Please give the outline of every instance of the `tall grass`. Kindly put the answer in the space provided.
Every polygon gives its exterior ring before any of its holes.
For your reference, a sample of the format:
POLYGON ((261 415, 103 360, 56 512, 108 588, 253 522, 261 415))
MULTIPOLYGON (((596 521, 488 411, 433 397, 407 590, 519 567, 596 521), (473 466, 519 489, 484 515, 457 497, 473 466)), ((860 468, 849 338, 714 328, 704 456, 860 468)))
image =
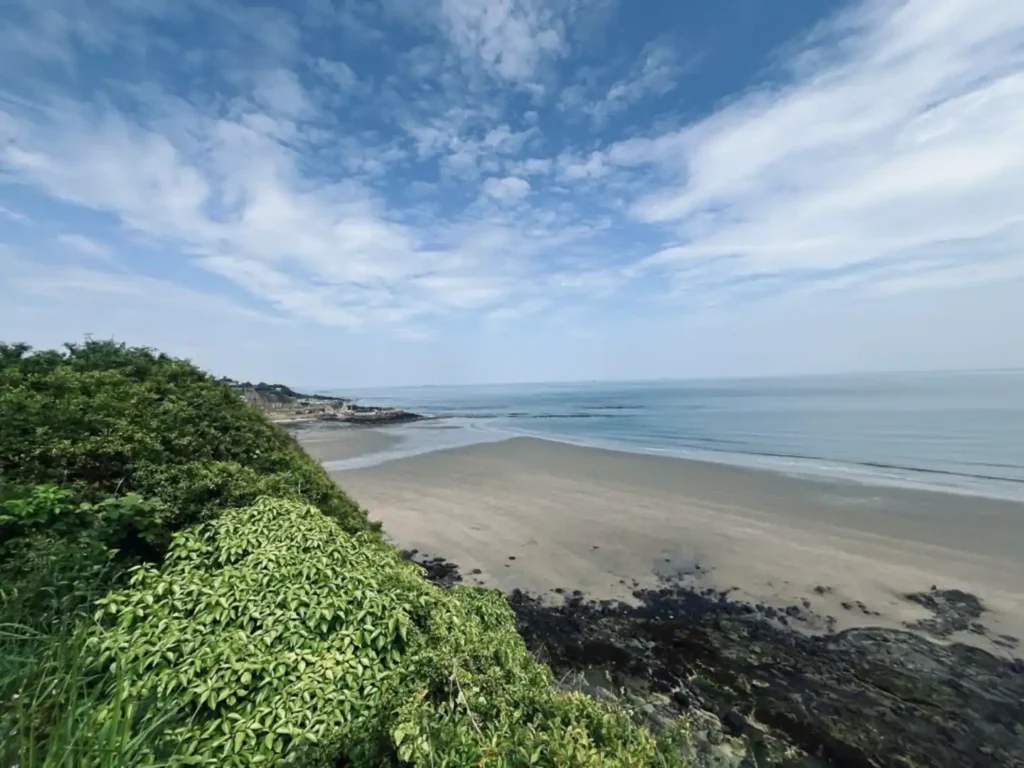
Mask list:
POLYGON ((162 766, 173 754, 154 755, 151 750, 159 732, 177 719, 175 709, 163 702, 140 702, 127 695, 127 683, 122 674, 108 670, 89 669, 82 663, 86 634, 82 629, 64 624, 51 633, 43 633, 24 625, 0 624, 0 690, 4 696, 0 719, 0 765, 22 768, 100 768, 140 765, 162 766))
POLYGON ((0 624, 0 768, 101 768, 140 765, 162 766, 173 754, 155 756, 150 750, 158 732, 176 719, 175 708, 164 702, 138 702, 129 698, 124 674, 86 666, 84 649, 91 620, 89 612, 94 599, 104 593, 108 579, 98 578, 94 583, 82 582, 72 595, 61 595, 51 589, 27 590, 35 606, 18 590, 0 590, 0 614, 6 621, 0 624), (37 609, 41 601, 53 607, 41 613, 37 609))

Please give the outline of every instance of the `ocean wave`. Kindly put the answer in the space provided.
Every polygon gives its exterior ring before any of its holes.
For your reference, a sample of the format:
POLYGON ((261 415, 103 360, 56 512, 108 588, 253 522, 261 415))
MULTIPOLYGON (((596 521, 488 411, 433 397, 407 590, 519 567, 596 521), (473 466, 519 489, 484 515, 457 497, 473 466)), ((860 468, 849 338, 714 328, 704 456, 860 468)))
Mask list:
POLYGON ((969 473, 868 461, 845 461, 805 454, 748 450, 740 451, 688 445, 658 446, 615 438, 588 437, 550 433, 540 433, 525 429, 509 428, 505 430, 518 436, 552 441, 569 445, 686 460, 693 460, 755 469, 808 478, 854 482, 866 485, 913 488, 923 490, 1017 501, 1024 501, 1024 479, 979 473, 969 473))
MULTIPOLYGON (((448 412, 432 415, 431 418, 438 419, 462 419, 485 420, 516 419, 569 419, 614 418, 613 414, 599 413, 589 413, 584 410, 568 412, 542 412, 538 413, 522 411, 496 412, 448 412)), ((627 409, 609 408, 603 410, 625 410, 627 409)))

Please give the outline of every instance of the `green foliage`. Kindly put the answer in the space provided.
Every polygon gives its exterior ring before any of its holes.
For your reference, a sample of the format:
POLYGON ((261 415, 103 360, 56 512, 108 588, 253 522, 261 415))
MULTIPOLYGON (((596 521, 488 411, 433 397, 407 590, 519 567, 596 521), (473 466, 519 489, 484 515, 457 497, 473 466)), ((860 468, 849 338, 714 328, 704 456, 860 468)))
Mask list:
MULTIPOLYGON (((163 734, 167 744, 184 745, 177 761, 214 761, 218 765, 256 765, 344 758, 354 765, 393 765, 398 760, 434 766, 634 766, 667 764, 650 735, 619 712, 606 709, 583 695, 554 692, 549 671, 532 660, 516 632, 512 612, 499 594, 464 588, 442 591, 424 581, 418 568, 403 561, 393 549, 368 534, 351 535, 312 508, 291 500, 265 499, 178 534, 163 568, 144 566, 134 571, 130 587, 101 599, 96 619, 102 626, 90 648, 95 660, 124 676, 131 700, 179 700, 188 716, 163 734)), ((107 708, 98 709, 97 723, 106 722, 107 708)))
POLYGON ((533 660, 516 632, 513 614, 501 594, 468 588, 438 589, 381 540, 363 513, 295 443, 232 390, 184 361, 110 342, 91 342, 35 354, 25 345, 0 345, 0 761, 27 767, 163 765, 442 766, 681 766, 679 745, 665 735, 656 740, 622 713, 578 694, 556 692, 548 669, 533 660))
POLYGON ((337 519, 347 531, 367 529, 365 514, 332 483, 326 473, 300 450, 292 437, 266 420, 231 389, 188 363, 150 350, 90 339, 81 345, 67 345, 65 351, 31 353, 25 345, 0 345, 0 479, 23 485, 59 484, 87 502, 132 492, 162 503, 164 512, 157 520, 142 514, 126 517, 113 545, 126 555, 159 558, 174 531, 200 520, 220 508, 249 503, 270 491, 282 497, 301 498, 337 519))
POLYGON ((164 764, 176 754, 178 748, 172 744, 158 760, 152 744, 161 743, 162 730, 181 716, 175 701, 143 701, 129 696, 123 677, 85 668, 87 633, 81 630, 43 636, 22 625, 0 625, 0 687, 9 688, 13 674, 18 684, 6 698, 0 713, 0 765, 32 768, 120 768, 124 766, 164 764), (101 706, 107 715, 101 723, 95 715, 101 706))
POLYGON ((187 362, 148 350, 91 339, 80 345, 66 345, 64 351, 31 352, 27 345, 0 345, 0 577, 7 614, 37 603, 40 615, 25 618, 35 628, 51 619, 54 610, 67 611, 82 602, 71 599, 80 591, 92 592, 99 577, 107 584, 123 568, 141 561, 160 561, 175 532, 227 508, 247 504, 265 495, 306 500, 353 532, 370 528, 363 513, 298 446, 292 437, 273 425, 232 390, 187 362))
POLYGON ((371 529, 363 513, 298 446, 288 434, 269 423, 228 385, 216 381, 192 365, 149 350, 90 340, 58 351, 33 352, 26 344, 0 344, 0 623, 12 629, 0 645, 0 716, 22 735, 29 732, 30 753, 40 755, 62 750, 70 712, 79 712, 98 684, 90 678, 90 688, 67 684, 71 674, 55 675, 62 665, 44 659, 64 658, 92 601, 125 582, 125 569, 142 561, 160 562, 176 531, 267 494, 310 502, 350 532, 371 529), (75 695, 45 698, 50 704, 26 707, 32 690, 68 690, 75 695))
POLYGON ((152 539, 159 538, 162 527, 171 516, 167 507, 162 502, 146 499, 135 493, 103 498, 94 503, 76 500, 76 494, 68 488, 49 483, 33 486, 22 486, 0 483, 0 542, 8 542, 38 534, 62 537, 73 537, 88 531, 97 539, 116 546, 120 535, 131 525, 152 539))

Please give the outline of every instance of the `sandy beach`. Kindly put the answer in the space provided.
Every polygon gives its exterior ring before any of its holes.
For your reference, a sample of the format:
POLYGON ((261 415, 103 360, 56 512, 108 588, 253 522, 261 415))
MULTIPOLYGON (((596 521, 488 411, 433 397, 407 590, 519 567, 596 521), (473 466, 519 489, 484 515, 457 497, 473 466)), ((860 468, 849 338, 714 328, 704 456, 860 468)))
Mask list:
POLYGON ((320 462, 349 460, 361 456, 385 451, 401 443, 401 439, 383 430, 351 425, 321 425, 295 430, 296 435, 303 447, 310 456, 320 462))
MULTIPOLYGON (((555 590, 581 590, 591 597, 628 599, 635 586, 655 586, 661 577, 682 575, 696 587, 730 591, 735 599, 776 606, 804 605, 800 627, 811 631, 862 626, 898 627, 930 616, 927 610, 901 596, 910 592, 956 588, 980 596, 988 609, 981 618, 990 635, 960 632, 953 638, 993 650, 991 636, 1024 634, 1024 505, 934 492, 804 479, 739 467, 586 448, 530 438, 420 455, 367 468, 333 473, 333 477, 377 518, 396 545, 453 560, 469 581, 506 590, 518 589, 559 599, 555 590)), ((358 449, 342 434, 335 442, 322 436, 306 446, 326 461, 358 449)))

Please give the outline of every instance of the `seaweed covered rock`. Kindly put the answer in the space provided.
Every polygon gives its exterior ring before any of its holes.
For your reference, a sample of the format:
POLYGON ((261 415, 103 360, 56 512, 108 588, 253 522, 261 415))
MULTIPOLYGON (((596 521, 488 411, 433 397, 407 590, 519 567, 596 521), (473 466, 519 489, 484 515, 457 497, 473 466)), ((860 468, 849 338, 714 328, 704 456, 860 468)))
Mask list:
MULTIPOLYGON (((823 636, 807 636, 774 626, 747 605, 679 587, 636 591, 637 605, 594 603, 575 598, 555 607, 523 593, 514 593, 511 600, 523 638, 561 675, 585 669, 591 678, 600 669, 613 693, 628 682, 640 706, 666 699, 676 706, 655 707, 660 718, 712 711, 733 736, 742 736, 761 766, 820 765, 854 768, 924 766, 997 768, 1024 768, 1024 672, 1021 663, 963 644, 939 644, 911 632, 879 628, 853 629, 823 636)), ((691 728, 690 755, 701 760, 721 758, 720 750, 700 751, 699 744, 720 740, 712 728, 691 728)))

